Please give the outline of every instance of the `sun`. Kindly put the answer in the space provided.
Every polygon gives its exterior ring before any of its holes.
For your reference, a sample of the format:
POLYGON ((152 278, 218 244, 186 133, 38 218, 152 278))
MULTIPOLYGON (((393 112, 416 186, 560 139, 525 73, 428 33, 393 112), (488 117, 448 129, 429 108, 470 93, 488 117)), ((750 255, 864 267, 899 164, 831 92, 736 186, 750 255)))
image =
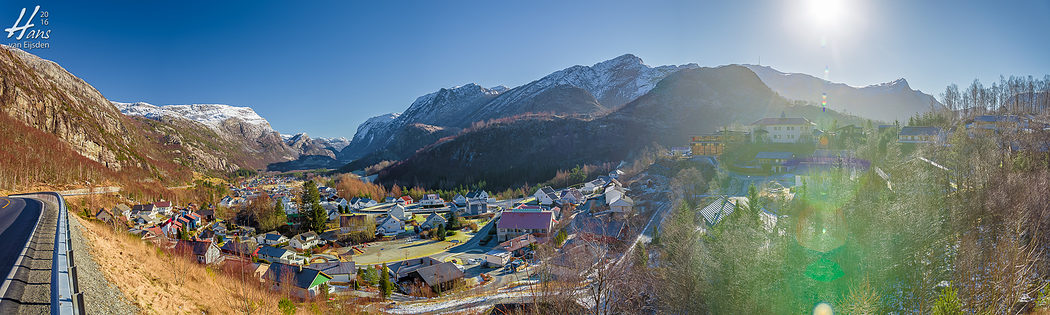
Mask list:
POLYGON ((818 27, 837 27, 845 13, 845 0, 808 0, 809 19, 818 27))

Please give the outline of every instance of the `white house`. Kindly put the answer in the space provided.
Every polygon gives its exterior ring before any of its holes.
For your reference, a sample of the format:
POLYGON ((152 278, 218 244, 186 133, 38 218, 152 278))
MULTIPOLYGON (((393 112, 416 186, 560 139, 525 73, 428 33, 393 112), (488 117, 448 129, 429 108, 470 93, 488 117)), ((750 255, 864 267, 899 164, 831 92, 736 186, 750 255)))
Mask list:
POLYGON ((312 248, 319 245, 323 242, 317 234, 313 231, 309 231, 295 236, 289 241, 289 245, 298 250, 304 250, 312 248))
POLYGON ((274 245, 284 243, 290 240, 276 231, 267 233, 258 236, 257 243, 265 245, 274 245))
POLYGON ((380 223, 377 228, 377 233, 381 234, 385 236, 393 236, 398 234, 404 231, 404 222, 393 216, 389 216, 380 223))
POLYGON ((558 198, 554 190, 550 186, 546 186, 537 190, 534 194, 534 196, 540 204, 545 205, 552 205, 558 198))
POLYGON ((285 249, 269 246, 261 246, 258 251, 258 257, 272 263, 302 263, 303 259, 300 257, 295 255, 294 252, 285 249))
POLYGON ((426 194, 419 202, 419 204, 424 207, 437 207, 444 206, 444 201, 439 195, 435 194, 426 194))
POLYGON ((750 125, 750 133, 754 142, 787 143, 799 143, 812 141, 812 134, 816 124, 805 118, 788 118, 782 113, 781 118, 764 118, 755 122, 750 125))
POLYGON ((634 205, 634 201, 629 197, 625 195, 609 203, 609 211, 615 213, 622 214, 626 214, 631 212, 634 205))
POLYGON ((436 213, 432 213, 426 220, 423 224, 420 225, 420 228, 425 230, 428 229, 436 228, 447 223, 447 220, 442 216, 436 213))
POLYGON ((388 210, 387 214, 392 217, 395 217, 402 221, 407 221, 411 219, 413 215, 402 205, 398 204, 393 206, 388 210))
POLYGON ((364 198, 358 202, 358 209, 361 209, 375 206, 379 204, 378 202, 369 198, 364 198))
POLYGON ((470 192, 465 196, 468 202, 472 200, 479 201, 484 201, 488 202, 489 197, 490 197, 488 193, 483 190, 479 189, 470 192))
POLYGON ((453 198, 453 203, 457 205, 458 206, 465 206, 467 203, 467 199, 464 195, 458 194, 453 198))
POLYGON ((606 185, 605 181, 601 179, 596 179, 586 183, 582 186, 580 190, 584 193, 589 194, 595 193, 598 189, 606 185))

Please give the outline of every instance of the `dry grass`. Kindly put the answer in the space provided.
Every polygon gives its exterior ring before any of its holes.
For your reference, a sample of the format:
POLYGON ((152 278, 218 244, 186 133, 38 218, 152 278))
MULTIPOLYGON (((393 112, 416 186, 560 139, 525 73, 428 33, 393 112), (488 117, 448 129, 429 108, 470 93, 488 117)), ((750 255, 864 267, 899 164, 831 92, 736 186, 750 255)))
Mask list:
POLYGON ((145 313, 158 314, 224 314, 245 313, 246 299, 251 301, 253 314, 279 313, 277 305, 281 295, 213 269, 209 269, 183 258, 173 257, 165 251, 122 231, 116 231, 103 224, 77 217, 85 228, 84 237, 90 244, 92 255, 102 268, 106 279, 117 287, 145 313))

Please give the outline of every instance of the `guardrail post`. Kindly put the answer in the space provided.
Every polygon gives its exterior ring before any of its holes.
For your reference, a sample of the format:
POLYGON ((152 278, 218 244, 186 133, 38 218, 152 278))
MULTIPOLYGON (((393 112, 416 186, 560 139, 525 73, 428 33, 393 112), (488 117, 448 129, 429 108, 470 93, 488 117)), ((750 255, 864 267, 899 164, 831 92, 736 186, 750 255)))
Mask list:
POLYGON ((75 296, 73 300, 75 304, 74 307, 77 311, 77 314, 86 314, 86 307, 84 301, 84 294, 81 292, 75 294, 75 296))
POLYGON ((73 288, 73 292, 78 293, 79 293, 79 289, 78 291, 79 285, 77 267, 75 266, 71 266, 70 269, 70 276, 73 288))

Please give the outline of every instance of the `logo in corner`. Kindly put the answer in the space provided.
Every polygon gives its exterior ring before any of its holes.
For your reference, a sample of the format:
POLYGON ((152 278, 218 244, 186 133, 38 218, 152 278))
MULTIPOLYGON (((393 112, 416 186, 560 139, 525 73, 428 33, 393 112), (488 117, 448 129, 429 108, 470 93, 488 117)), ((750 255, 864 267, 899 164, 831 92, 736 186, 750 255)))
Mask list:
POLYGON ((9 43, 10 46, 22 49, 27 49, 50 48, 50 43, 43 41, 29 41, 32 40, 46 40, 50 38, 50 29, 42 28, 49 25, 49 11, 40 11, 40 6, 36 5, 31 14, 26 18, 27 8, 23 8, 19 14, 18 18, 12 26, 3 30, 7 32, 7 38, 11 39, 17 32, 17 36, 13 39, 21 41, 26 38, 26 41, 9 43), (33 22, 35 18, 40 18, 40 27, 33 22), (25 23, 22 22, 25 17, 25 23))

